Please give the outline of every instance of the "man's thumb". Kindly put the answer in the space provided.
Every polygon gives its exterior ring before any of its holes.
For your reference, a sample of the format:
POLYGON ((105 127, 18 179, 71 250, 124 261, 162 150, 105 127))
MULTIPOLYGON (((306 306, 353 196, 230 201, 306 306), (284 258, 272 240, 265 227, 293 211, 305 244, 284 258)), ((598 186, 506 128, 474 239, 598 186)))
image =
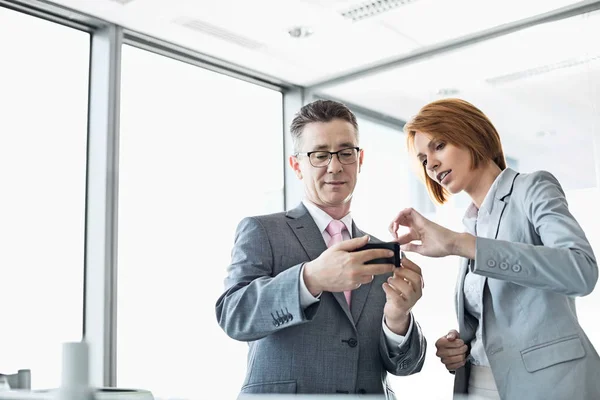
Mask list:
POLYGON ((363 246, 368 243, 369 239, 369 235, 366 235, 361 237, 348 240, 346 240, 338 244, 338 248, 345 251, 352 251, 357 249, 363 246))

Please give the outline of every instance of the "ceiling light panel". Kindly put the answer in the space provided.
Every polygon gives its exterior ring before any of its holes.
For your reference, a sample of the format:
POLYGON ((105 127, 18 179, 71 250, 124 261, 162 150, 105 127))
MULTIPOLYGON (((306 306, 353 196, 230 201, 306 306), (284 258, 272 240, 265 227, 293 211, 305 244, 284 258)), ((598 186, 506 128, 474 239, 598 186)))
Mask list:
POLYGON ((409 6, 400 8, 395 12, 387 13, 382 16, 382 21, 395 27, 404 34, 414 39, 422 45, 429 45, 439 43, 484 30, 489 28, 516 21, 560 8, 578 2, 571 0, 530 0, 526 1, 518 0, 491 1, 475 0, 421 0, 409 6))
POLYGON ((595 63, 600 62, 600 55, 590 55, 566 59, 566 60, 554 63, 542 65, 535 67, 489 78, 484 81, 491 85, 500 85, 526 79, 531 79, 537 76, 559 71, 574 68, 583 67, 590 63, 595 63))
POLYGON ((222 40, 227 41, 252 50, 257 50, 263 48, 264 44, 220 27, 201 20, 183 17, 180 17, 173 20, 173 22, 182 26, 193 30, 199 33, 213 36, 222 40))

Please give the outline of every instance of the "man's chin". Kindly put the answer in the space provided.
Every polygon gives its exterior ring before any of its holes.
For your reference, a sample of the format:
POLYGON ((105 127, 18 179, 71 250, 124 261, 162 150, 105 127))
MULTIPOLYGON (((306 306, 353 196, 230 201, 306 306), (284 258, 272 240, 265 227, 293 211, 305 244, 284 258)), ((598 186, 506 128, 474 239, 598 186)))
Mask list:
POLYGON ((328 205, 329 206, 342 206, 347 204, 351 200, 352 196, 347 194, 336 193, 336 195, 332 196, 326 196, 324 199, 328 205))

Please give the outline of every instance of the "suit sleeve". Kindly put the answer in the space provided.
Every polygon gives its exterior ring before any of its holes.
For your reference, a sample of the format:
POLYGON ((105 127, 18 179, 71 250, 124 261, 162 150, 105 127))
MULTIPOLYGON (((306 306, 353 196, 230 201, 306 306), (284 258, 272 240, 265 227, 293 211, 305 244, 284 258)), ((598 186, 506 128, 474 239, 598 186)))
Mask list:
POLYGON ((522 202, 522 208, 526 217, 540 239, 543 245, 537 245, 482 238, 476 239, 476 258, 472 272, 493 278, 510 281, 524 286, 561 293, 570 296, 583 296, 592 292, 598 279, 598 267, 593 251, 582 229, 569 211, 565 195, 558 181, 549 172, 539 171, 528 176, 523 184, 525 188, 522 197, 516 199, 522 202))
POLYGON ((216 302, 216 316, 219 324, 230 338, 242 341, 250 341, 257 340, 280 330, 310 321, 320 303, 313 304, 303 311, 300 303, 299 282, 302 264, 295 265, 273 277, 274 259, 268 235, 259 220, 255 218, 244 218, 237 227, 231 263, 227 269, 227 276, 225 280, 225 291, 216 302))
POLYGON ((406 334, 407 340, 401 345, 396 348, 390 349, 382 326, 380 337, 380 356, 387 371, 392 374, 398 376, 407 376, 421 371, 425 358, 427 343, 419 325, 414 317, 411 314, 412 322, 412 330, 406 334))

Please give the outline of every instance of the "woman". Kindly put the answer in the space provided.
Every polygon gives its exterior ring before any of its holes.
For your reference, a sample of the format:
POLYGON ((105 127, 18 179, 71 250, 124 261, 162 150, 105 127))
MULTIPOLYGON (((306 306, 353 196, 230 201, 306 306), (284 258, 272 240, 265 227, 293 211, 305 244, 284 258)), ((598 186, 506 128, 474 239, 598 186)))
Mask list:
POLYGON ((562 399, 600 399, 600 358, 577 321, 574 298, 592 293, 598 277, 598 267, 591 247, 583 231, 568 209, 564 193, 558 181, 545 170, 523 175, 507 167, 498 133, 485 114, 468 102, 457 99, 444 99, 425 105, 405 127, 409 148, 421 164, 426 186, 432 198, 439 204, 446 202, 449 195, 465 191, 472 200, 463 220, 467 232, 457 233, 429 221, 413 209, 402 210, 390 225, 390 231, 405 250, 433 257, 457 255, 462 258, 455 299, 460 332, 451 331, 436 342, 437 355, 448 370, 455 373, 455 393, 468 393, 468 398, 500 398, 505 400, 562 399), (409 227, 409 233, 397 236, 399 226, 409 227))

